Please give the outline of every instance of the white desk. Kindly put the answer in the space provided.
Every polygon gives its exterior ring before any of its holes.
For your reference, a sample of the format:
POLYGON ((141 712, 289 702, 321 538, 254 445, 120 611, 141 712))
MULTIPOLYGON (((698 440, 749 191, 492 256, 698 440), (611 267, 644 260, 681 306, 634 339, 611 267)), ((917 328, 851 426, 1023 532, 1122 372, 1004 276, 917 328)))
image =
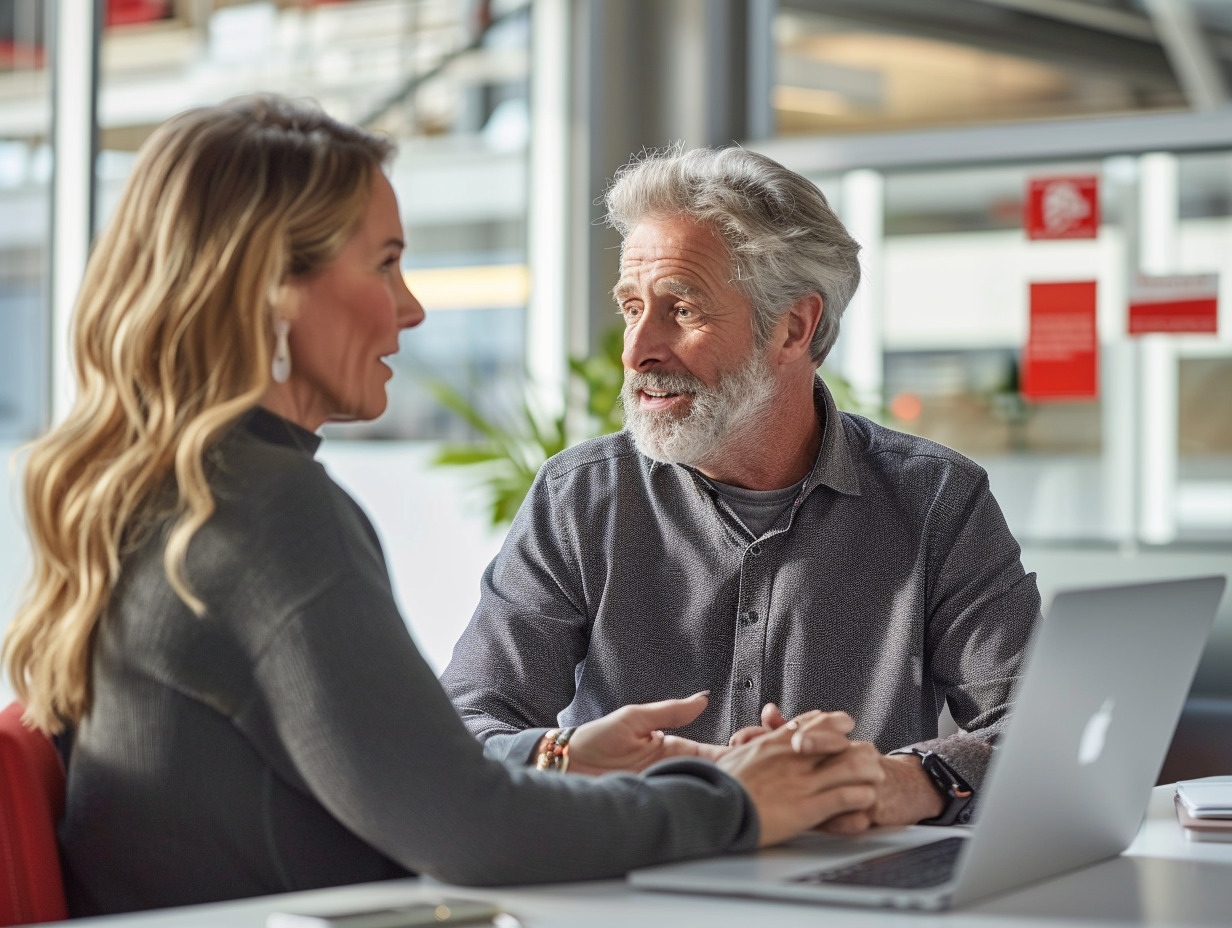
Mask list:
MULTIPOLYGON (((644 928, 663 924, 679 928, 818 928, 890 926, 972 926, 1087 925, 1232 925, 1232 843, 1194 843, 1186 841, 1173 813, 1171 786, 1156 788, 1140 835, 1123 856, 955 913, 928 915, 632 891, 619 881, 498 890, 444 888, 445 893, 494 900, 518 917, 526 928, 644 928)), ((107 925, 116 928, 263 928, 267 913, 280 909, 306 911, 343 910, 403 903, 440 894, 443 888, 420 880, 405 880, 74 922, 82 928, 107 925)))

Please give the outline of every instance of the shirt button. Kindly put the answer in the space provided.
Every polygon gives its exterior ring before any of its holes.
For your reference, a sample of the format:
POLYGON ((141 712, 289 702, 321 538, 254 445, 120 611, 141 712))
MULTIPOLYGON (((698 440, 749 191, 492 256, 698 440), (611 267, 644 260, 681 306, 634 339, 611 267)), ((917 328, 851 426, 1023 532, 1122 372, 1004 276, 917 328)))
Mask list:
POLYGON ((753 688, 754 682, 751 677, 746 677, 743 682, 743 685, 746 690, 753 688))
POLYGON ((755 624, 758 620, 758 614, 754 611, 748 611, 741 613, 740 619, 743 624, 755 624))
POLYGON ((749 549, 750 553, 755 556, 760 555, 762 548, 760 544, 754 543, 749 549))

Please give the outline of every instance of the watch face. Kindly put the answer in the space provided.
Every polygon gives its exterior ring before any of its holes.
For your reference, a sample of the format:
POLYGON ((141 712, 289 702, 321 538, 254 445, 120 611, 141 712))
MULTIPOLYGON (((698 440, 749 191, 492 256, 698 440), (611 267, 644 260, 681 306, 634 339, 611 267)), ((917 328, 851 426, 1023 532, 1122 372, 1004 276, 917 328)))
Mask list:
POLYGON ((947 763, 940 756, 930 752, 921 759, 926 770, 942 790, 951 795, 968 795, 972 794, 972 789, 960 775, 947 763))
POLYGON ((953 783, 942 766, 938 762, 936 755, 930 753, 922 756, 922 765, 939 791, 944 795, 951 796, 953 783))
POLYGON ((924 824, 951 825, 957 822, 966 823, 971 818, 967 809, 974 791, 941 757, 932 752, 920 752, 922 765, 937 789, 947 801, 945 807, 940 815, 930 819, 922 820, 924 824))

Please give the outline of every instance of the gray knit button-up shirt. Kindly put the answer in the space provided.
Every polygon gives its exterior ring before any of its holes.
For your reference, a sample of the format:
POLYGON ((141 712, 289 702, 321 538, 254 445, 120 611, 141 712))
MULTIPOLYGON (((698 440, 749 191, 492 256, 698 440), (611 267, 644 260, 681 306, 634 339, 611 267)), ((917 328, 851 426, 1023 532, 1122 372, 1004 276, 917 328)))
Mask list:
POLYGON ((857 721, 852 738, 871 741, 883 752, 921 743, 938 751, 975 785, 981 781, 994 739, 1004 721, 1040 603, 1034 575, 1024 573, 1019 550, 979 466, 952 450, 839 411, 820 378, 814 395, 824 431, 816 462, 794 501, 767 532, 754 539, 712 486, 687 467, 657 463, 638 452, 627 432, 590 441, 558 454, 543 467, 500 552, 483 576, 480 603, 442 679, 465 722, 493 757, 525 759, 546 726, 579 724, 630 704, 711 691, 710 706, 679 735, 721 744, 738 728, 757 724, 763 704, 775 701, 789 718, 808 709, 845 710, 857 721), (946 702, 962 732, 937 741, 939 711, 946 702))

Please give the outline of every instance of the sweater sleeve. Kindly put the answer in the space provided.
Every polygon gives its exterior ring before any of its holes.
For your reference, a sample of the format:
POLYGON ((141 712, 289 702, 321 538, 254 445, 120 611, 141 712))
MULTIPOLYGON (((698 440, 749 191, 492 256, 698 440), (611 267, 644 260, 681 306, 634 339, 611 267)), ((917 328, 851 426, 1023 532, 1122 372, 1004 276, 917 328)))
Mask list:
POLYGON ((488 757, 467 730, 410 637, 394 603, 381 564, 352 563, 304 597, 263 652, 255 670, 256 692, 236 720, 252 741, 280 754, 311 794, 348 828, 400 865, 450 882, 498 884, 614 877, 636 866, 753 847, 757 838, 756 812, 741 785, 712 765, 698 761, 672 761, 639 776, 618 774, 597 778, 567 777, 510 766, 488 757))

